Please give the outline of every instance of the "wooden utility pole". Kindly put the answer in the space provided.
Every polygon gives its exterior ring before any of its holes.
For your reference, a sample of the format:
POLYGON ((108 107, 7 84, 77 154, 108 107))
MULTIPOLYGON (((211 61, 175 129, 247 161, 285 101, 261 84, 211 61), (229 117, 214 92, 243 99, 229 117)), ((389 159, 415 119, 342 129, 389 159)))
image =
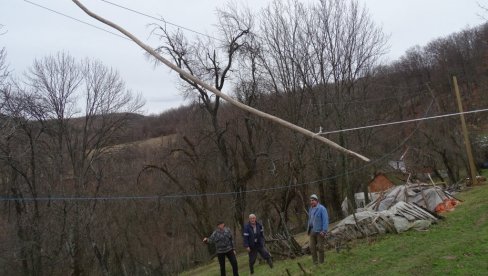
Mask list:
POLYGON ((461 122, 465 145, 468 159, 472 185, 477 185, 476 173, 476 169, 472 153, 472 150, 470 141, 466 124, 463 112, 463 109, 459 90, 456 76, 453 76, 453 83, 456 96, 457 100, 458 108, 460 115, 461 122))

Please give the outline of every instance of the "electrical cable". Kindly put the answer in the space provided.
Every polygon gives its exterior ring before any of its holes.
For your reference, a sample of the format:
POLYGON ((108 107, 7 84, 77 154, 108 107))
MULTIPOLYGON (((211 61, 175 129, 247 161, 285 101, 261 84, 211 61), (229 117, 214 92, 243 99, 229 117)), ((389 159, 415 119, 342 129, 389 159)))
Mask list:
MULTIPOLYGON (((265 188, 261 188, 246 190, 238 192, 224 192, 204 193, 182 194, 163 195, 159 196, 158 195, 140 196, 111 196, 89 197, 73 197, 69 196, 53 197, 39 197, 35 198, 31 197, 0 197, 0 202, 11 201, 21 201, 25 202, 44 201, 100 201, 123 200, 153 200, 174 199, 187 198, 206 197, 229 196, 240 194, 246 194, 278 190, 310 185, 348 175, 354 174, 385 159, 394 153, 404 145, 413 135, 418 129, 422 122, 420 121, 415 128, 395 149, 375 160, 373 160, 367 164, 359 168, 336 175, 313 181, 295 184, 265 188)), ((432 101, 426 111, 425 115, 429 112, 433 102, 432 101)))
POLYGON ((384 126, 388 126, 392 125, 408 123, 427 120, 443 118, 448 117, 455 116, 463 114, 468 114, 488 111, 488 108, 484 109, 481 109, 469 111, 455 113, 451 113, 447 114, 428 117, 424 117, 420 118, 406 120, 386 123, 359 127, 350 128, 339 130, 328 131, 324 132, 320 131, 317 135, 322 135, 331 134, 350 131, 357 130, 372 128, 384 126))
POLYGON ((28 0, 24 0, 24 2, 26 2, 30 4, 41 8, 46 10, 57 14, 76 21, 80 23, 82 23, 97 29, 111 34, 130 41, 130 39, 126 37, 116 33, 102 28, 92 24, 76 18, 63 13, 41 5, 30 1, 28 0))
MULTIPOLYGON (((416 131, 422 121, 447 117, 463 114, 467 114, 488 111, 488 109, 481 109, 479 110, 469 111, 415 119, 361 127, 325 132, 319 132, 320 135, 342 132, 375 127, 385 126, 404 123, 419 122, 416 128, 399 146, 389 153, 382 156, 378 159, 374 160, 360 168, 337 175, 314 181, 289 185, 258 189, 254 189, 237 192, 222 192, 199 194, 178 194, 158 196, 159 195, 139 196, 111 196, 89 197, 74 197, 70 196, 52 197, 38 197, 34 198, 24 197, 0 197, 0 201, 17 201, 19 200, 27 202, 32 201, 87 201, 100 200, 104 201, 113 200, 156 200, 176 198, 186 198, 208 196, 224 196, 242 193, 248 193, 261 192, 309 185, 328 180, 355 173, 380 161, 391 155, 410 139, 416 131)), ((129 40, 128 38, 104 29, 73 17, 30 1, 24 0, 26 2, 65 17, 98 29, 120 37, 129 40)), ((217 39, 178 25, 171 23, 171 25, 206 36, 213 39, 217 39)), ((120 7, 164 22, 166 21, 120 6, 120 7)), ((114 5, 118 5, 105 0, 101 1, 114 5)))
MULTIPOLYGON (((55 10, 39 4, 28 0, 23 1, 30 4, 54 13, 62 16, 97 29, 111 34, 127 40, 132 41, 130 39, 117 33, 104 29, 95 25, 55 10)), ((205 34, 182 26, 147 14, 138 11, 115 3, 105 0, 100 0, 107 3, 132 12, 154 19, 168 24, 206 37, 223 42, 225 41, 205 34)), ((343 103, 358 103, 368 101, 377 101, 394 99, 398 97, 390 97, 388 98, 375 98, 367 100, 361 100, 345 102, 343 103)), ((417 93, 408 93, 399 96, 401 97, 411 95, 421 95, 426 93, 420 92, 421 93, 415 92, 417 93)), ((409 88, 407 87, 397 86, 399 87, 382 85, 374 84, 380 86, 392 88, 409 88)), ((329 102, 323 104, 337 104, 334 102, 329 102)))
POLYGON ((191 29, 168 21, 160 18, 155 17, 150 15, 118 4, 105 0, 101 0, 101 1, 106 3, 137 14, 156 20, 163 22, 166 24, 185 30, 193 33, 207 37, 211 39, 216 40, 222 42, 227 42, 225 41, 211 36, 191 29))

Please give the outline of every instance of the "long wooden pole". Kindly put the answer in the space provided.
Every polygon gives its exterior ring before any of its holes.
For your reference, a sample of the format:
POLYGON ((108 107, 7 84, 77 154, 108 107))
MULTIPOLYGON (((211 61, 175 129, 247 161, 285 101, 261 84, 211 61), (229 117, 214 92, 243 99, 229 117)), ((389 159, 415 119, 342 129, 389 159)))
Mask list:
POLYGON ((77 0, 72 0, 74 3, 90 16, 103 23, 117 30, 129 38, 151 55, 182 76, 196 83, 220 97, 224 99, 233 105, 239 108, 261 117, 275 122, 290 129, 301 133, 313 139, 316 139, 327 144, 332 147, 340 151, 358 158, 369 163, 370 159, 355 152, 342 147, 336 143, 308 130, 277 117, 253 108, 242 103, 223 93, 214 87, 207 84, 201 80, 168 61, 160 55, 152 48, 141 41, 133 35, 121 27, 114 23, 97 15, 89 10, 77 0))
POLYGON ((453 83, 456 96, 457 100, 458 110, 459 110, 464 140, 466 150, 468 159, 470 173, 471 177, 472 185, 476 185, 477 183, 476 174, 477 176, 474 160, 473 158, 471 145, 468 132, 467 127, 464 116, 462 104, 459 90, 456 76, 453 76, 453 83))

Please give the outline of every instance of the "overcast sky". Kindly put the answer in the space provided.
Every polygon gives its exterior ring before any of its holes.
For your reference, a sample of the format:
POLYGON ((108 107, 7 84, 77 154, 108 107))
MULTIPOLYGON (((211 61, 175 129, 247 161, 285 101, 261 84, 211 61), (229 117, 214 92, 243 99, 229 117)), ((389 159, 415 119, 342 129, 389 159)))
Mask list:
MULTIPOLYGON (((7 60, 15 75, 21 75, 35 60, 60 51, 67 51, 73 56, 80 59, 86 57, 98 59, 104 64, 118 70, 129 89, 142 94, 146 101, 145 114, 158 114, 172 107, 177 107, 184 103, 176 87, 177 76, 164 67, 155 68, 145 57, 142 50, 130 41, 36 6, 28 2, 35 3, 107 30, 113 31, 87 16, 71 0, 0 0, 0 23, 3 27, 0 33, 7 32, 0 36, 0 47, 5 47, 7 51, 7 60)), ((390 35, 389 43, 390 51, 385 58, 390 61, 399 58, 408 49, 416 45, 423 46, 432 40, 466 28, 476 26, 484 22, 483 16, 488 17, 477 3, 488 6, 488 0, 359 0, 362 4, 366 5, 374 21, 382 27, 385 33, 390 35)), ((212 35, 216 19, 215 8, 224 5, 227 1, 221 0, 110 0, 110 1, 155 17, 162 17, 169 22, 207 34, 212 35)), ((88 8, 122 26, 144 40, 148 37, 149 29, 146 25, 157 21, 116 7, 99 0, 81 0, 88 8)), ((239 0, 254 9, 258 9, 270 2, 270 0, 239 0)))

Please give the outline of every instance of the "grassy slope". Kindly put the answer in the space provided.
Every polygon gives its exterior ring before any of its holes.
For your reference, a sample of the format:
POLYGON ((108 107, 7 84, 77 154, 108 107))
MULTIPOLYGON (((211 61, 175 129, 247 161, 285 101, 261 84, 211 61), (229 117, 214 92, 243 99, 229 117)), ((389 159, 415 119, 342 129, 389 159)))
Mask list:
MULTIPOLYGON (((446 219, 433 226, 427 231, 423 232, 411 231, 396 235, 393 234, 355 242, 350 251, 343 251, 339 253, 332 251, 326 252, 326 263, 319 266, 312 266, 310 256, 306 256, 292 260, 280 261, 275 261, 275 268, 271 270, 266 264, 256 265, 256 275, 287 275, 286 269, 293 275, 304 275, 296 263, 300 262, 307 271, 316 275, 444 275, 488 275, 488 185, 484 185, 459 194, 458 197, 465 200, 455 211, 445 214, 446 219)), ((219 275, 218 264, 215 260, 207 265, 187 272, 182 275, 219 275)), ((247 264, 248 260, 246 254, 239 254, 238 259, 240 275, 249 275, 247 264)), ((226 262, 227 271, 231 276, 230 264, 226 262)))

